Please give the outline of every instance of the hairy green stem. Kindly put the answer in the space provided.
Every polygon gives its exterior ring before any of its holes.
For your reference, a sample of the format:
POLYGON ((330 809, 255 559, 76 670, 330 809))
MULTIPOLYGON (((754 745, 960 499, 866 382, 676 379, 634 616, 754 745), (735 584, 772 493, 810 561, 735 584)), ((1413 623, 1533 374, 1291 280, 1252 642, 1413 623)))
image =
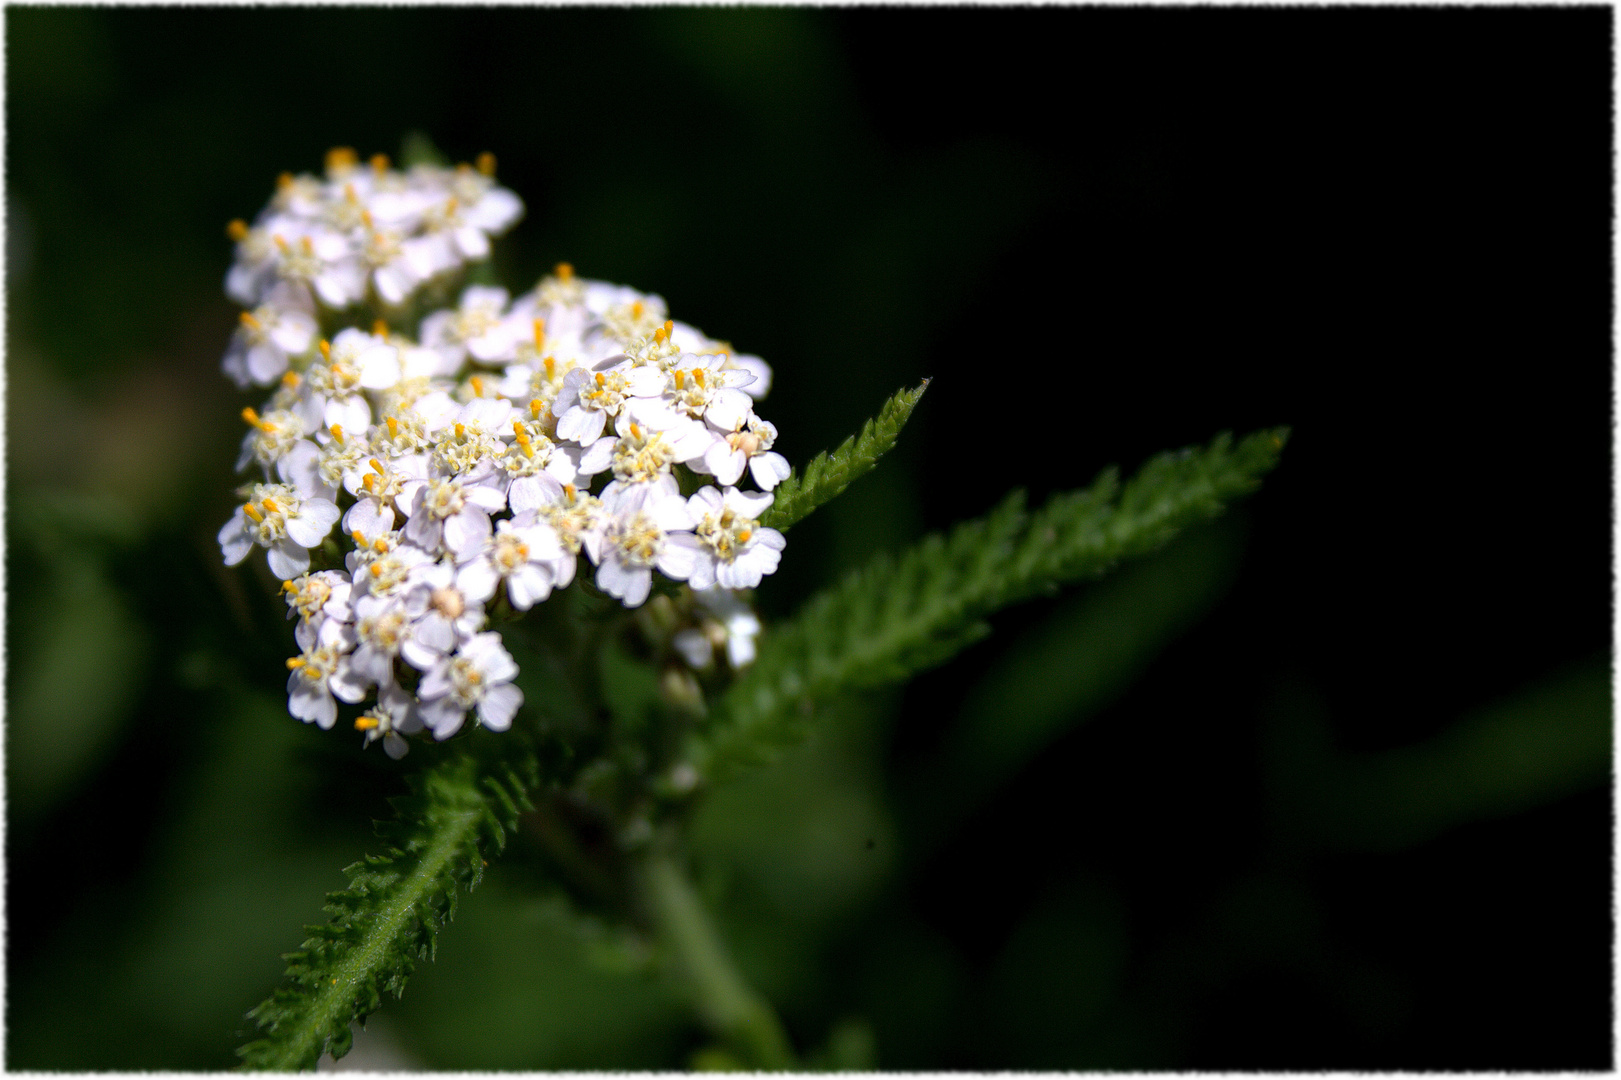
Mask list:
POLYGON ((730 1044, 749 1066, 765 1070, 788 1070, 797 1065, 785 1032, 771 1005, 750 987, 733 963, 690 880, 671 854, 656 851, 644 858, 638 870, 644 898, 663 943, 676 958, 701 1018, 717 1036, 730 1044))

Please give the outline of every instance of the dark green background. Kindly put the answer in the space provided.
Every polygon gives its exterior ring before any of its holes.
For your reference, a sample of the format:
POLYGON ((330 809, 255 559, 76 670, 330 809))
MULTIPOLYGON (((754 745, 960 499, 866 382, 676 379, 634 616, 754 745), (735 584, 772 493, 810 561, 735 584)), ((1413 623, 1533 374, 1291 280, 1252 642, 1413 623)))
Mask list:
MULTIPOLYGON (((840 569, 987 508, 1014 484, 1039 496, 1223 430, 1293 424, 1283 466, 1242 510, 1111 581, 1005 613, 996 636, 906 688, 840 705, 815 741, 712 798, 694 832, 695 868, 742 966, 779 1007, 800 1050, 890 1068, 1607 1068, 1611 1061, 1609 546, 1611 15, 1609 10, 134 10, 7 8, 7 1067, 221 1069, 343 865, 362 854, 400 767, 285 715, 280 662, 292 640, 251 575, 218 565, 243 399, 217 370, 235 315, 222 293, 226 220, 256 213, 280 170, 315 170, 330 145, 393 153, 417 130, 460 160, 489 149, 530 210, 496 255, 515 292, 556 261, 665 295, 674 314, 776 365, 767 412, 795 463, 844 437, 897 386, 936 377, 893 459, 798 530, 760 603, 780 615, 840 569)), ((683 1067, 702 1035, 634 942, 576 919, 526 871, 521 838, 360 1048, 374 1063, 445 1068, 683 1067)))

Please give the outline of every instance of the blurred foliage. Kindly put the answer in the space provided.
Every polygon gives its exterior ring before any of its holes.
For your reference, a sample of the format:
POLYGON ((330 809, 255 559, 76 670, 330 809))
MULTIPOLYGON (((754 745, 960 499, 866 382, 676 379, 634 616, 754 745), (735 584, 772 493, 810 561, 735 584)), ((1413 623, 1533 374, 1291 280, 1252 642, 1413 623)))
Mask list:
MULTIPOLYGON (((886 462, 793 531, 789 557, 760 600, 779 616, 835 575, 990 507, 1015 483, 1036 498, 1221 429, 1293 423, 1291 457, 1261 500, 1108 581, 996 616, 996 634, 910 686, 838 701, 817 737, 711 795, 693 830, 698 885, 744 975, 775 1005, 808 1064, 888 1068, 1606 1068, 1611 1060, 1608 542, 1610 12, 1600 9, 1453 11, 174 10, 7 8, 7 1067, 19 1069, 225 1069, 283 961, 403 785, 393 762, 286 716, 281 662, 292 641, 269 582, 219 565, 241 402, 217 368, 235 314, 222 295, 227 221, 258 209, 280 170, 314 168, 329 145, 408 153, 415 132, 462 160, 488 148, 531 210, 495 258, 501 280, 522 289, 555 261, 665 294, 676 314, 773 363, 780 451, 797 465, 849 433, 894 386, 936 379, 886 462), (1018 392, 1052 402, 1052 422, 1012 439, 982 436, 1018 392)), ((343 1064, 438 1068, 669 1068, 725 1065, 638 940, 562 901, 542 866, 544 820, 530 816, 399 1002, 386 1005, 343 1064)))

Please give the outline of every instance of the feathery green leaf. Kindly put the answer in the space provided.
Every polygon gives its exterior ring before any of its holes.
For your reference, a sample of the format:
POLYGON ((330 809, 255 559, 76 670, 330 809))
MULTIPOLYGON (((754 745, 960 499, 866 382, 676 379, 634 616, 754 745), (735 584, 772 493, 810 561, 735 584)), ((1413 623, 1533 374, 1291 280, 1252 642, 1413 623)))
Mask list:
POLYGON ((538 784, 532 754, 517 766, 501 762, 485 763, 462 753, 412 779, 413 795, 393 800, 397 819, 379 825, 378 834, 390 845, 382 856, 370 856, 346 869, 350 888, 328 895, 325 909, 332 917, 326 924, 306 928, 311 935, 298 952, 287 954, 289 983, 250 1012, 266 1036, 239 1049, 245 1068, 282 1070, 313 1069, 324 1050, 338 1058, 348 1051, 352 1038, 350 1024, 378 1008, 383 990, 398 997, 418 961, 433 959, 439 930, 454 916, 459 890, 471 891, 482 877, 484 851, 502 849, 520 810, 529 809, 526 793, 538 784))
POLYGON ((699 770, 714 778, 733 766, 769 758, 776 746, 795 739, 815 700, 842 691, 896 681, 941 662, 989 632, 982 618, 999 608, 1062 584, 1102 575, 1121 560, 1154 551, 1184 527, 1219 513, 1227 503, 1253 490, 1276 463, 1289 431, 1282 428, 1255 433, 1235 444, 1227 433, 1207 447, 1164 453, 1151 460, 1122 488, 1113 469, 1105 470, 1090 488, 1054 496, 1040 511, 1028 512, 1018 491, 985 517, 956 526, 948 536, 933 534, 898 559, 883 555, 807 603, 795 618, 762 638, 759 657, 716 705, 710 723, 693 738, 688 751, 699 770))
POLYGON ((853 481, 873 468, 879 458, 893 448, 913 409, 931 381, 926 378, 918 388, 900 390, 885 403, 877 417, 867 421, 859 434, 849 437, 833 453, 821 452, 799 473, 792 474, 774 489, 774 505, 759 519, 763 526, 785 531, 819 507, 842 493, 853 481))

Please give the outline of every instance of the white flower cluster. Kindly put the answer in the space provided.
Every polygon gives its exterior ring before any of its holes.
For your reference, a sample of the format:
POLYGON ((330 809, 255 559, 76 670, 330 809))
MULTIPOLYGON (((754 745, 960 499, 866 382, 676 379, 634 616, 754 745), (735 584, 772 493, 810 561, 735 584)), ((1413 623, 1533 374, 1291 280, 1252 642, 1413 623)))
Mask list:
MULTIPOLYGON (((368 279, 388 313, 425 281, 487 252, 488 238, 522 214, 517 198, 492 183, 488 159, 476 170, 360 168, 351 153, 333 152, 326 181, 288 177, 254 230, 243 228, 227 291, 250 306, 223 365, 239 383, 277 386, 268 402, 242 412, 249 425, 237 467, 262 469, 264 481, 240 489, 244 502, 218 535, 228 566, 260 547, 283 586, 301 654, 288 661, 291 714, 331 728, 339 700, 356 705, 377 694, 355 725, 397 758, 408 748, 402 735, 425 729, 442 740, 460 729, 470 711, 485 727, 505 731, 522 701, 515 662, 486 622, 487 603, 525 611, 573 581, 581 552, 595 565, 595 586, 633 608, 650 596, 653 570, 687 583, 750 642, 759 625, 729 590, 753 588, 778 565, 784 537, 757 522, 790 467, 772 448, 777 430, 753 411, 772 380, 769 366, 668 318, 660 297, 576 277, 566 263, 515 300, 501 288, 468 287, 456 308, 426 315, 414 340, 378 322, 319 340, 314 299, 338 309, 367 296, 368 279), (340 518, 345 570, 311 570, 311 550, 324 547, 340 518), (714 481, 683 497, 676 467, 714 481), (739 490, 745 471, 762 491, 739 490)), ((729 649, 734 667, 752 657, 752 644, 729 649)), ((695 665, 710 662, 696 641, 688 650, 695 665)))

